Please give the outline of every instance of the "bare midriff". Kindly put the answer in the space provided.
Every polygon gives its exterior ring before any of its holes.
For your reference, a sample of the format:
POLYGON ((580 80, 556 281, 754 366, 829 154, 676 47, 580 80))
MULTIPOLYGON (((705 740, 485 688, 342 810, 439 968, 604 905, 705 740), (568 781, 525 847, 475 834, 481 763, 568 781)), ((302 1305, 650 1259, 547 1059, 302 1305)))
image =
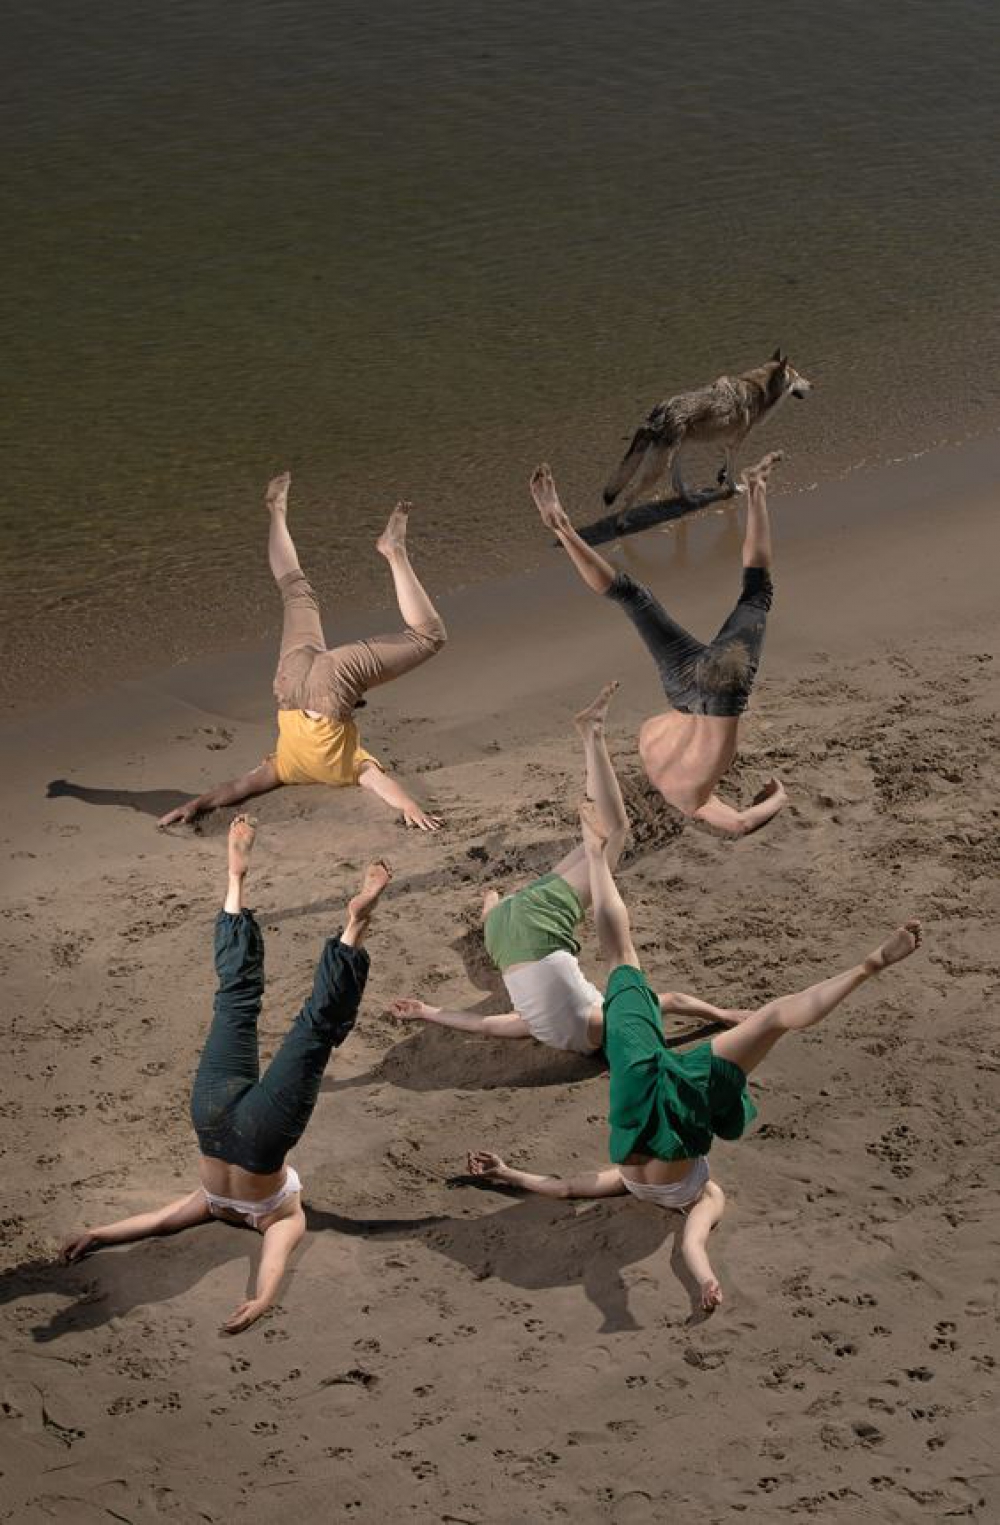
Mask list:
POLYGON ((215 1195, 243 1201, 266 1201, 280 1190, 286 1180, 286 1169, 283 1165, 279 1170, 265 1175, 254 1173, 216 1158, 201 1155, 199 1163, 200 1180, 205 1189, 215 1195))
POLYGON ((692 815, 707 802, 736 755, 739 718, 695 715, 673 710, 650 718, 642 726, 639 735, 639 752, 649 781, 669 803, 686 815, 692 815))
POLYGON ((647 1185, 667 1185, 672 1184, 684 1178, 690 1170, 694 1161, 690 1158, 666 1161, 653 1157, 633 1153, 619 1168, 624 1179, 647 1185))

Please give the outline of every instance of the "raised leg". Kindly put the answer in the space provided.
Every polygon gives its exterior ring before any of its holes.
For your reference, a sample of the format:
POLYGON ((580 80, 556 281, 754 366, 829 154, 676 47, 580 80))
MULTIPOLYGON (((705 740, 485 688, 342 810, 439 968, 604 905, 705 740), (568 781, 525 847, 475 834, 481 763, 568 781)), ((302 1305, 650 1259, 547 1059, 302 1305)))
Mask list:
POLYGON ((783 458, 782 452, 776 451, 768 454, 742 474, 747 491, 747 522, 742 557, 744 567, 770 569, 772 562, 772 549, 769 518, 766 503, 767 482, 772 470, 783 458))
POLYGON ((203 1049, 192 1092, 191 1111, 195 1127, 200 1133, 219 1122, 227 1108, 258 1079, 259 1061, 257 1027, 264 990, 264 947, 261 932, 252 913, 242 909, 243 889, 256 833, 256 823, 245 816, 236 816, 230 828, 228 851, 228 882, 225 904, 215 923, 214 949, 218 986, 214 1001, 213 1019, 203 1049))
POLYGON ((275 1156, 287 1154, 301 1138, 314 1109, 323 1075, 333 1048, 341 1046, 353 1029, 369 972, 369 957, 361 944, 379 899, 391 878, 390 866, 378 861, 368 866, 361 888, 349 904, 348 923, 342 936, 328 939, 317 965, 313 988, 259 1083, 259 1093, 268 1106, 266 1125, 268 1152, 275 1156))
MULTIPOLYGON (((629 822, 619 783, 607 749, 604 731, 607 708, 619 685, 616 680, 603 688, 592 703, 576 715, 574 722, 583 742, 586 773, 586 798, 594 803, 601 826, 606 835, 606 856, 612 871, 619 860, 625 844, 629 822)), ((568 881, 586 906, 590 902, 590 873, 585 850, 582 843, 557 863, 552 870, 568 881)))
POLYGON ((597 814, 596 805, 585 800, 580 807, 580 819, 589 871, 596 930, 603 955, 613 969, 625 964, 637 968, 641 967, 631 936, 628 913, 613 876, 606 854, 607 836, 597 814))
POLYGON ((615 569, 577 534, 560 502, 550 467, 544 462, 536 469, 530 480, 530 490, 543 522, 556 535, 582 579, 595 593, 606 594, 615 579, 615 569))
POLYGON ((804 1030, 816 1024, 826 1017, 852 993, 874 975, 911 955, 920 944, 922 937, 920 921, 911 920, 898 929, 876 950, 856 966, 804 990, 770 1002, 739 1025, 711 1039, 713 1053, 736 1064, 746 1073, 750 1073, 766 1056, 777 1041, 787 1032, 804 1030))
POLYGON ((300 569, 298 555, 287 526, 287 507, 291 476, 286 471, 270 481, 266 494, 266 503, 270 517, 270 526, 268 544, 269 563, 275 580, 280 583, 282 578, 300 569))

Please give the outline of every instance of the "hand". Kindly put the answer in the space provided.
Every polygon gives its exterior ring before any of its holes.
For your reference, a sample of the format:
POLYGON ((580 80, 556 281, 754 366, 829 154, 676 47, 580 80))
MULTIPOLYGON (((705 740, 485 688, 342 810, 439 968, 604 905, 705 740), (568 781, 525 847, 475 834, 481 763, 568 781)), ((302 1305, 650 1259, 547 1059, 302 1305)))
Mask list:
POLYGON ((100 1245, 101 1241, 96 1233, 89 1231, 85 1231, 73 1236, 64 1242, 60 1249, 59 1258, 63 1263, 68 1264, 78 1261, 100 1245))
POLYGON ((243 1331, 260 1318, 269 1305, 267 1301, 260 1299, 250 1299, 243 1302, 225 1322, 222 1327, 222 1332, 229 1334, 235 1334, 243 1331))
POLYGON ((412 827, 424 831, 435 832, 441 829, 444 824, 444 819, 430 814, 414 802, 402 807, 403 822, 406 827, 412 827))
POLYGON ((418 999, 412 998, 398 998, 390 1003, 388 1010, 393 1015, 400 1018, 413 1020, 417 1019, 428 1020, 439 1010, 418 999))
POLYGON ((467 1160, 468 1168, 470 1175, 491 1179, 503 1179, 508 1168, 503 1160, 498 1154, 487 1151, 477 1151, 468 1153, 467 1160))

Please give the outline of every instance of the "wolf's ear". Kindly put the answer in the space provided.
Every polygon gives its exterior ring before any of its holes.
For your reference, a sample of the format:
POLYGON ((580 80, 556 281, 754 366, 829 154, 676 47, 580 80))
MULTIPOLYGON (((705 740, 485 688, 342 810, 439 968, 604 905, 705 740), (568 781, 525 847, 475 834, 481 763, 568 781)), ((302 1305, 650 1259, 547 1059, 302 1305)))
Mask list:
POLYGON ((787 356, 782 356, 780 345, 775 351, 772 357, 772 361, 780 365, 787 365, 787 356))

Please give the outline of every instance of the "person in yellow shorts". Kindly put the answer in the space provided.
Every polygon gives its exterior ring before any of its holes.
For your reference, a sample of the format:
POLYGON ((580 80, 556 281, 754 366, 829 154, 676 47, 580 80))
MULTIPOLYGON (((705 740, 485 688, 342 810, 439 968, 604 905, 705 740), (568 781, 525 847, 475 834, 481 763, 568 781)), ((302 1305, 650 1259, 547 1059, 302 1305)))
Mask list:
POLYGON ((292 784, 360 785, 400 812, 406 824, 428 832, 440 829, 442 819, 425 811, 361 744, 353 713, 364 704, 364 691, 400 676, 430 659, 446 642, 446 628, 409 562, 405 538, 411 504, 398 503, 375 547, 388 562, 405 628, 399 632, 328 649, 315 594, 302 571, 286 522, 290 475, 284 472, 268 485, 267 504, 270 513, 269 562, 284 602, 283 632, 274 689, 278 704, 278 739, 275 752, 250 772, 207 791, 160 818, 160 827, 190 822, 200 814, 292 784))

